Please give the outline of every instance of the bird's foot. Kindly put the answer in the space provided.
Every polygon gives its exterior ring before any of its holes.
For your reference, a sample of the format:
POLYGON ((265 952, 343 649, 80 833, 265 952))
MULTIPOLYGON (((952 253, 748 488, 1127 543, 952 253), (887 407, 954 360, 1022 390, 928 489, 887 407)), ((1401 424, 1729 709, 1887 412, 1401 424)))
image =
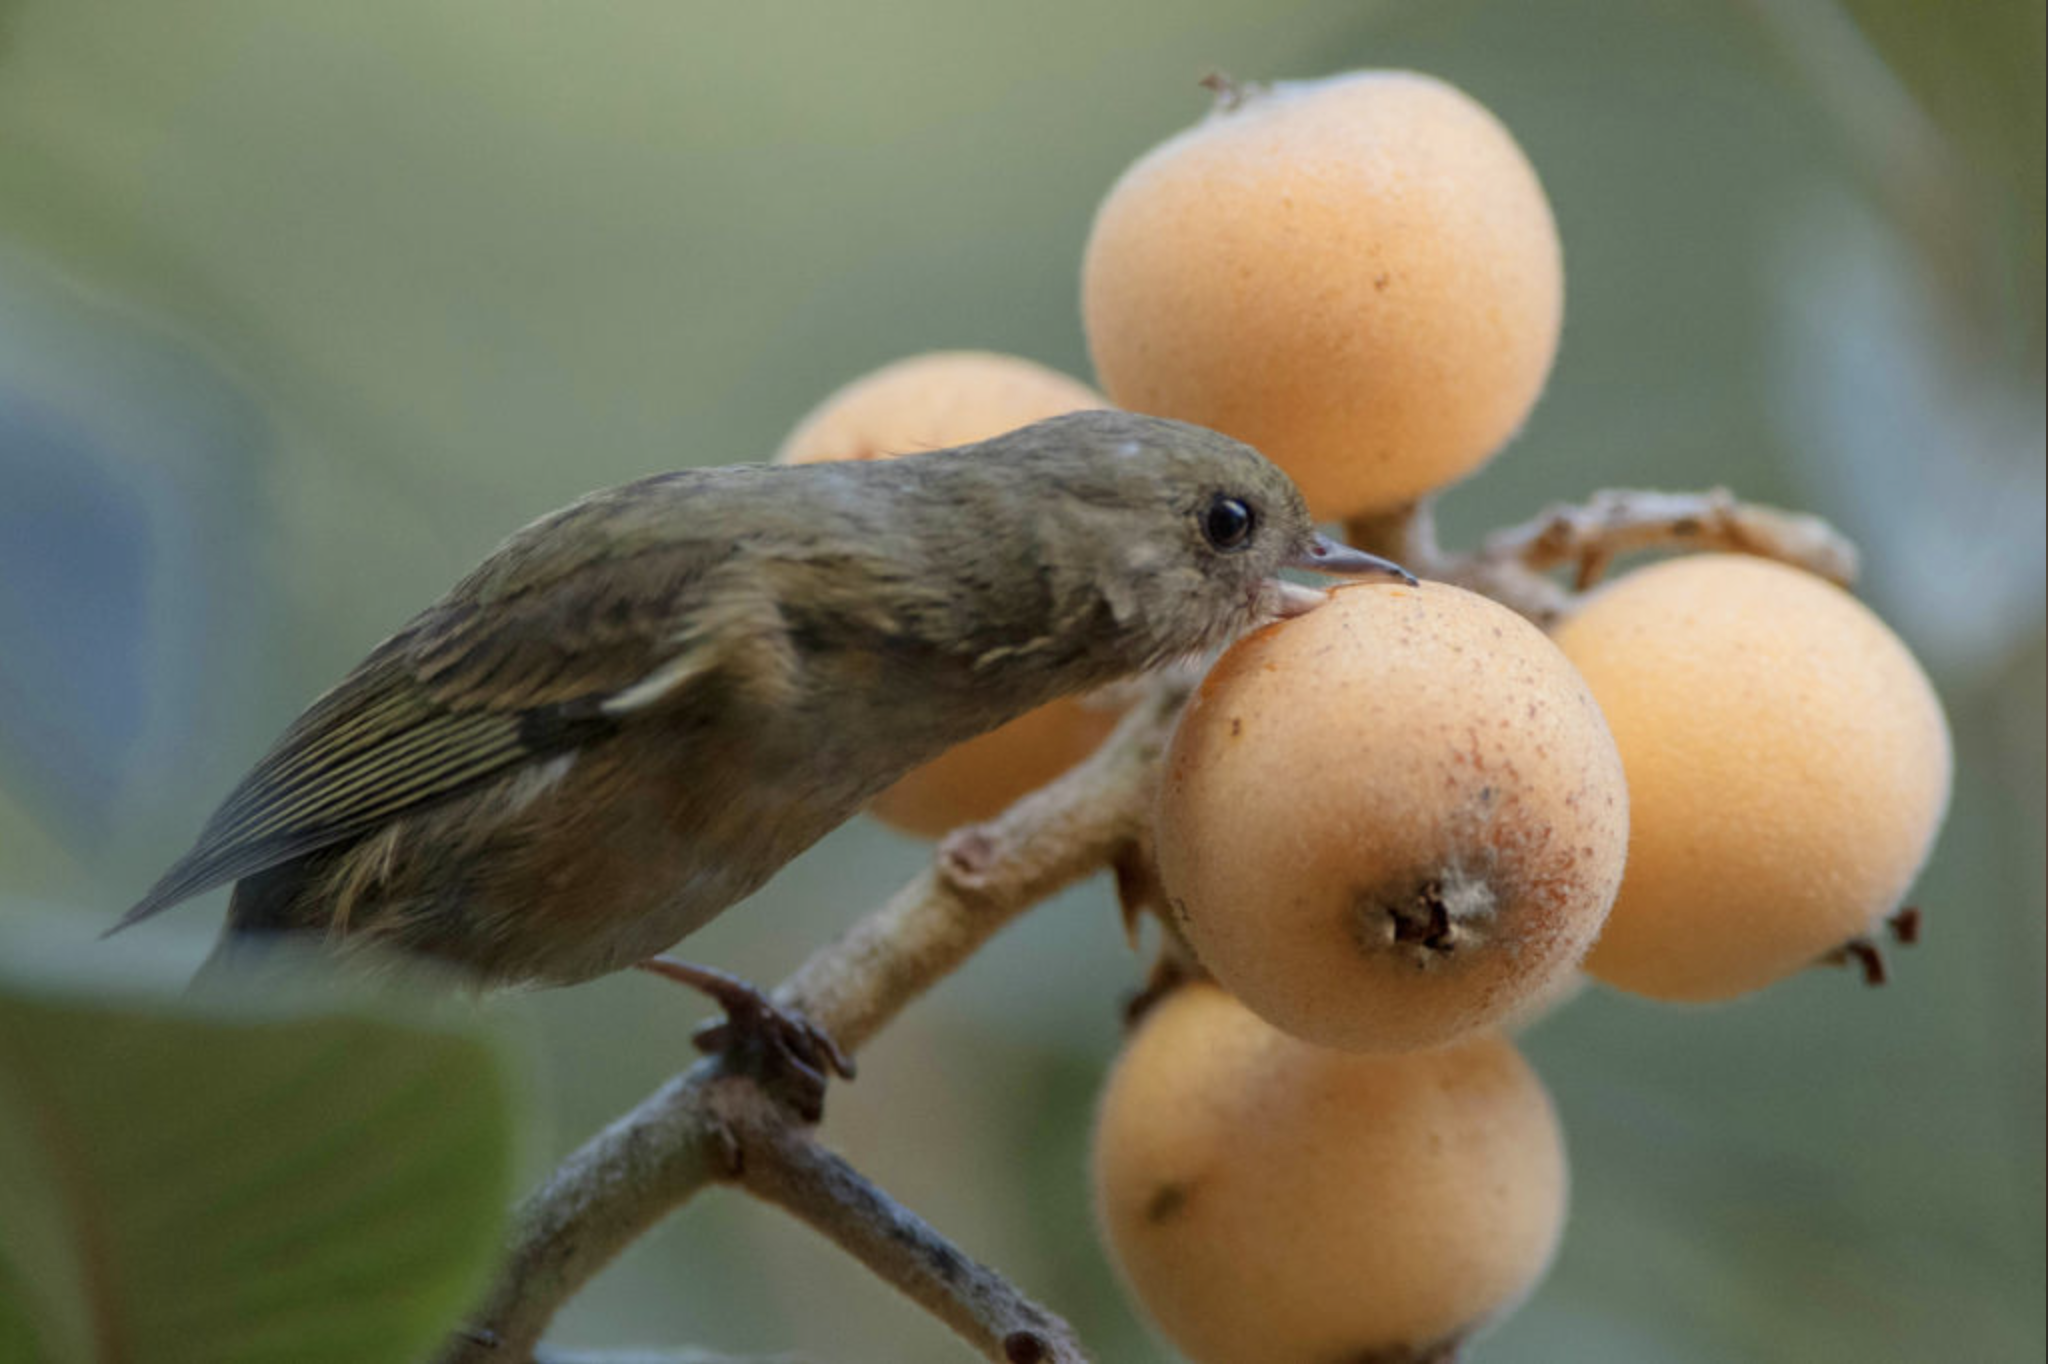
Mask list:
POLYGON ((800 1013, 776 1005, 762 990, 739 977, 711 968, 660 955, 637 964, 640 969, 690 987, 712 998, 725 1012, 726 1018, 699 1027, 692 1041, 705 1053, 723 1053, 738 1059, 758 1057, 773 1064, 794 1081, 794 1106, 807 1121, 816 1122, 822 1115, 824 1093, 832 1073, 851 1080, 855 1074, 854 1063, 826 1031, 800 1013))

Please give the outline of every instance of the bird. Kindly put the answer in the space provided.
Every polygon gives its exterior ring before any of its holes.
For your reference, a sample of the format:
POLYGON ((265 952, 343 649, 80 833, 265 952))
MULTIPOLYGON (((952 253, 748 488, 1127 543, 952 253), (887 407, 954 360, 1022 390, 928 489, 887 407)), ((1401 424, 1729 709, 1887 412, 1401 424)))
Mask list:
MULTIPOLYGON (((870 462, 732 466, 668 472, 592 493, 518 531, 306 709, 229 793, 189 849, 108 932, 121 930, 201 892, 235 883, 213 969, 251 945, 307 938, 344 957, 390 952, 435 960, 479 987, 568 985, 651 960, 736 902, 912 767, 1037 705, 1220 646, 1252 626, 1314 608, 1323 594, 1281 577, 1283 569, 1408 578, 1398 566, 1320 535, 1291 479, 1252 448, 1200 426, 1105 409, 1055 417, 976 444, 870 462)), ((774 1009, 736 977, 678 962, 668 973, 711 992, 739 1025, 774 1009)), ((782 1019, 815 1053, 830 1043, 782 1019)))

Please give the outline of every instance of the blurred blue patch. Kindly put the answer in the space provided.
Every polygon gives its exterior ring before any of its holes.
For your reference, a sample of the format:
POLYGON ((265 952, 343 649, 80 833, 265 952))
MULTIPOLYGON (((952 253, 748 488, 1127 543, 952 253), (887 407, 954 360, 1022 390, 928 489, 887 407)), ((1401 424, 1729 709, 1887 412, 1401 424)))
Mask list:
POLYGON ((124 798, 178 787, 199 754, 195 736, 217 735, 248 700, 241 662, 252 654, 275 587, 255 566, 263 528, 261 467, 275 443, 267 417, 243 384, 197 341, 145 315, 115 306, 36 260, 0 248, 0 785, 43 812, 50 831, 104 861, 113 832, 133 822, 124 798))
POLYGON ((111 805, 127 760, 148 719, 145 642, 149 639, 147 588, 151 527, 138 491, 118 478, 84 431, 27 394, 0 384, 0 646, 0 768, 27 777, 72 822, 97 825, 111 805))

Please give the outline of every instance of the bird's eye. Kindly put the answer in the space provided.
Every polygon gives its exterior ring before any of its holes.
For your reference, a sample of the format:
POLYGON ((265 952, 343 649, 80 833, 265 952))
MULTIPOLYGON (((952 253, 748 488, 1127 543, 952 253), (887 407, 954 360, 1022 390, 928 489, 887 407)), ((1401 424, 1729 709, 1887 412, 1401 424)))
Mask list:
POLYGON ((1202 527, 1205 537, 1214 548, 1227 551, 1242 548, 1249 540, 1255 525, 1254 513, 1246 503, 1234 497, 1219 494, 1210 503, 1203 516, 1202 527))

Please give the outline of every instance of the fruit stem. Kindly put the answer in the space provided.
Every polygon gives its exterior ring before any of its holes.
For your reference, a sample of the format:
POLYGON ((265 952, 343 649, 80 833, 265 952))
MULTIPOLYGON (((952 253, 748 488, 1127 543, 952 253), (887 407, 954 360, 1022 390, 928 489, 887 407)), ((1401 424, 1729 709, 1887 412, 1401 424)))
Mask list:
POLYGON ((1422 577, 1439 576, 1431 570, 1440 566, 1445 557, 1438 540, 1432 499, 1425 498, 1384 511, 1362 514, 1345 522, 1346 537, 1351 545, 1403 564, 1422 577))
POLYGON ((1201 87, 1210 91, 1213 97, 1211 114, 1227 114, 1237 111, 1262 88, 1256 84, 1239 82, 1220 70, 1211 70, 1203 75, 1198 82, 1201 87))

